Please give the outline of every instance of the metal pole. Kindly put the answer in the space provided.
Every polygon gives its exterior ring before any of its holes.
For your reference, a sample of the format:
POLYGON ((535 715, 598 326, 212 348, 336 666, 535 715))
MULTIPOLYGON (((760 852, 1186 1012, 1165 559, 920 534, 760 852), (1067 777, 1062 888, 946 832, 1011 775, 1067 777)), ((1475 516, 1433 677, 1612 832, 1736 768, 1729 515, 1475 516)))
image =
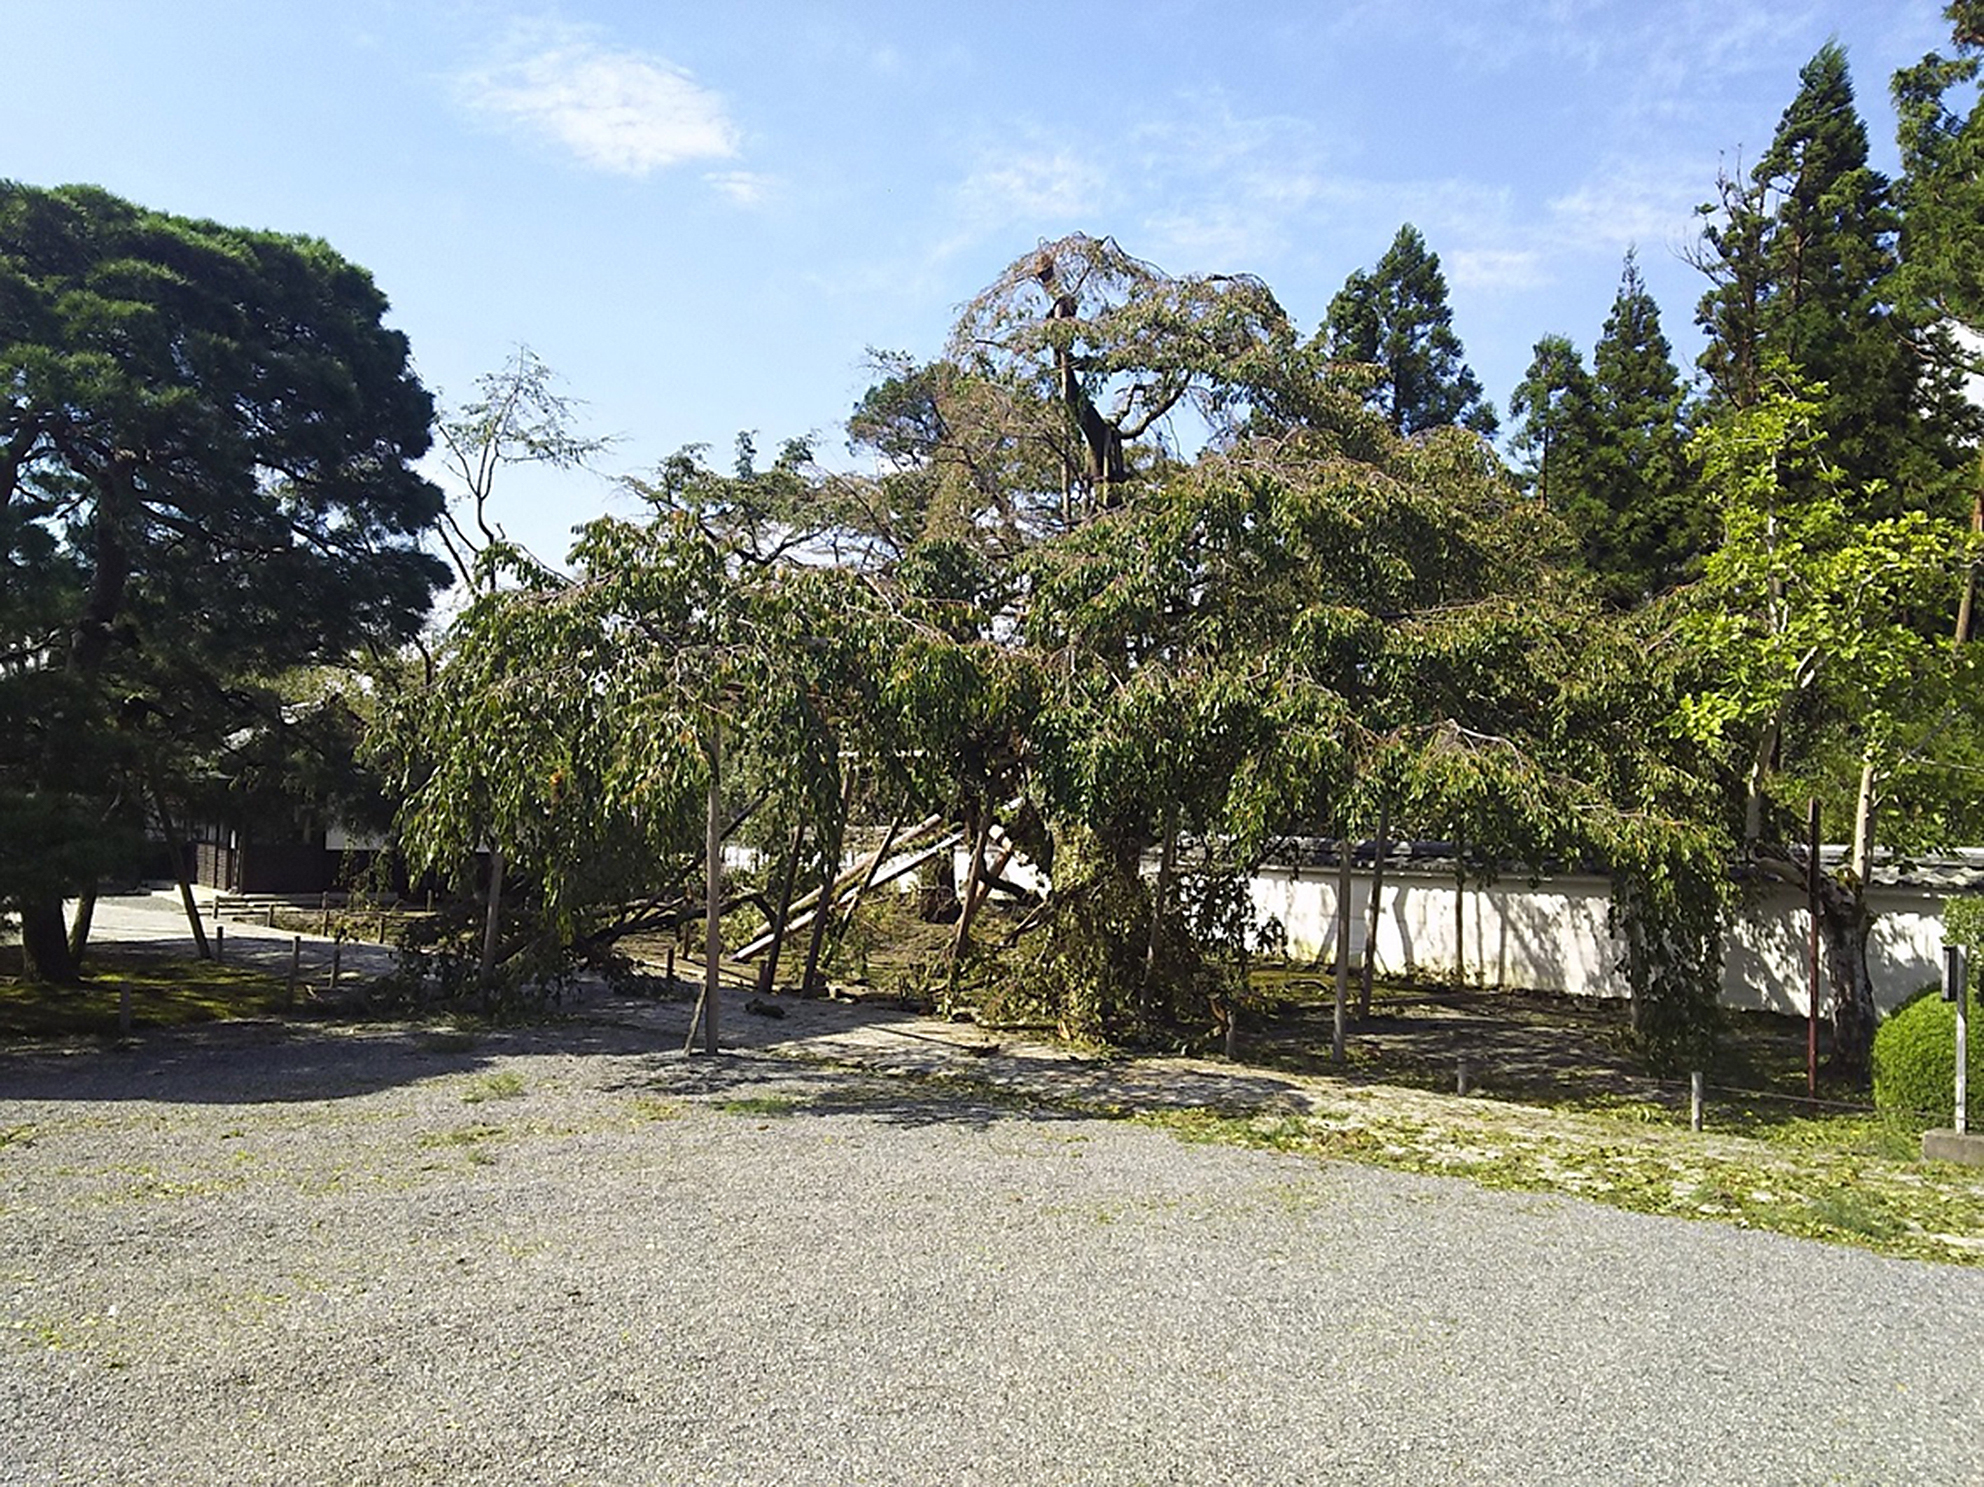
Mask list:
POLYGON ((1808 953, 1809 965, 1808 1000, 1808 1096, 1815 1096, 1817 1083, 1817 1035, 1820 988, 1820 910, 1819 887, 1820 803, 1814 796, 1809 803, 1808 830, 1808 953))
POLYGON ((1967 989, 1967 956, 1963 945, 1944 944, 1945 997, 1955 1002, 1955 1031, 1954 1130, 1960 1134, 1967 1131, 1968 1068, 1967 989))

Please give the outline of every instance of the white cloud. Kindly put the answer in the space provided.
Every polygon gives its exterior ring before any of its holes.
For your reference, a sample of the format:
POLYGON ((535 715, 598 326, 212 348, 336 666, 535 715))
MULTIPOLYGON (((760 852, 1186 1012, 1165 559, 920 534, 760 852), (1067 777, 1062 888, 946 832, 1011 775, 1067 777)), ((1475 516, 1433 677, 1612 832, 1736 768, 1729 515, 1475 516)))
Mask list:
POLYGON ((729 159, 738 153, 737 133, 720 95, 698 83, 689 73, 656 56, 597 45, 583 30, 538 28, 518 35, 508 58, 457 76, 458 95, 472 109, 566 148, 588 168, 637 177, 687 161, 729 159))
POLYGON ((1677 162, 1664 178, 1649 171, 1613 170, 1547 202, 1551 234, 1561 248, 1616 253, 1631 245, 1677 249, 1697 236, 1695 209, 1708 194, 1703 181, 1713 181, 1698 162, 1677 162))
POLYGON ((712 187, 734 204, 741 207, 755 207, 767 204, 778 192, 783 183, 778 177, 763 173, 744 171, 710 172, 704 178, 712 187))
POLYGON ((1101 168, 1066 149, 1014 154, 982 163, 957 189, 964 215, 985 229, 1018 223, 1043 232, 1053 226, 1092 224, 1107 202, 1108 176, 1101 168))
POLYGON ((1451 287, 1459 290, 1488 292, 1539 288, 1551 282, 1539 252, 1525 249, 1463 248, 1441 256, 1451 287))

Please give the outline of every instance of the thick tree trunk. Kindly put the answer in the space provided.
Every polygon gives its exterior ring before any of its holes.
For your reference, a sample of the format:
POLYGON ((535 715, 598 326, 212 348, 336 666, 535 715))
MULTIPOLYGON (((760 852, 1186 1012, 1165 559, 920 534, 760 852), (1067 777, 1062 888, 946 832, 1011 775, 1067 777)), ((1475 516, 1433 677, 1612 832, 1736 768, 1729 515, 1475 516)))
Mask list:
POLYGON ((1833 1031, 1833 1047, 1830 1062, 1836 1074, 1863 1083, 1870 1075, 1872 1044, 1878 1017, 1867 959, 1867 945, 1873 917, 1867 910, 1862 886, 1847 887, 1822 874, 1820 899, 1823 937, 1826 945, 1832 984, 1829 1015, 1833 1031))
POLYGON ((970 834, 970 854, 960 908, 950 951, 950 981, 954 990, 964 951, 969 939, 970 928, 980 902, 985 873, 985 854, 992 823, 991 811, 987 809, 980 812, 976 830, 970 834))
POLYGON ((71 954, 62 902, 59 898, 39 898, 22 904, 19 915, 24 974, 29 981, 48 985, 76 985, 80 980, 79 968, 71 954))

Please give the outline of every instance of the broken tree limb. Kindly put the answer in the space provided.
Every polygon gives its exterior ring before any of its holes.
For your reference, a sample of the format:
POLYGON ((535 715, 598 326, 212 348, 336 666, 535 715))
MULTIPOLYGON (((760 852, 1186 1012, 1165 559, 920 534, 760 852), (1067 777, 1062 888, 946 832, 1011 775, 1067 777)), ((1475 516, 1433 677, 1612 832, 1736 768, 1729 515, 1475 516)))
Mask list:
MULTIPOLYGON (((786 928, 788 933, 812 923, 822 890, 815 888, 792 903, 786 928)), ((872 871, 871 865, 865 862, 841 874, 831 887, 833 902, 837 902, 850 886, 872 871)), ((932 816, 898 840, 897 847, 905 847, 945 822, 942 816, 932 816)), ((771 944, 771 936, 764 932, 736 952, 735 959, 752 960, 771 944)), ((863 884, 863 892, 899 876, 900 872, 892 871, 889 875, 878 880, 871 879, 863 884)), ((919 864, 930 854, 917 858, 919 864)))

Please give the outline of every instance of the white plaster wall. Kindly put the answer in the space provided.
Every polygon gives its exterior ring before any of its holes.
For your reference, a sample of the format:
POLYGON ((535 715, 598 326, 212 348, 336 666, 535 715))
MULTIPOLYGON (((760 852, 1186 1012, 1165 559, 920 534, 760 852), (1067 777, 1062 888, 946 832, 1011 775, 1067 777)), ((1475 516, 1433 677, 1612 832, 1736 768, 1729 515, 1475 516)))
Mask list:
MULTIPOLYGON (((1606 929, 1610 886, 1600 877, 1564 877, 1531 884, 1518 879, 1461 889, 1462 974, 1470 983, 1590 996, 1624 997, 1628 989, 1616 968, 1621 949, 1606 929)), ((1809 919, 1800 893, 1772 888, 1739 914, 1726 937, 1722 999, 1727 1006, 1803 1015, 1807 1009, 1809 919)), ((1387 872, 1380 909, 1375 959, 1381 972, 1452 975, 1456 964, 1456 886, 1450 877, 1387 872)), ((1884 1012, 1939 975, 1941 899, 1926 893, 1875 888, 1869 898, 1876 917, 1868 946, 1877 1002, 1884 1012)), ((1258 919, 1280 919, 1292 958, 1330 960, 1333 956, 1337 878, 1334 869, 1269 868, 1258 874, 1251 891, 1258 919)), ((1362 957, 1369 911, 1369 875, 1353 873, 1351 955, 1362 957)))

